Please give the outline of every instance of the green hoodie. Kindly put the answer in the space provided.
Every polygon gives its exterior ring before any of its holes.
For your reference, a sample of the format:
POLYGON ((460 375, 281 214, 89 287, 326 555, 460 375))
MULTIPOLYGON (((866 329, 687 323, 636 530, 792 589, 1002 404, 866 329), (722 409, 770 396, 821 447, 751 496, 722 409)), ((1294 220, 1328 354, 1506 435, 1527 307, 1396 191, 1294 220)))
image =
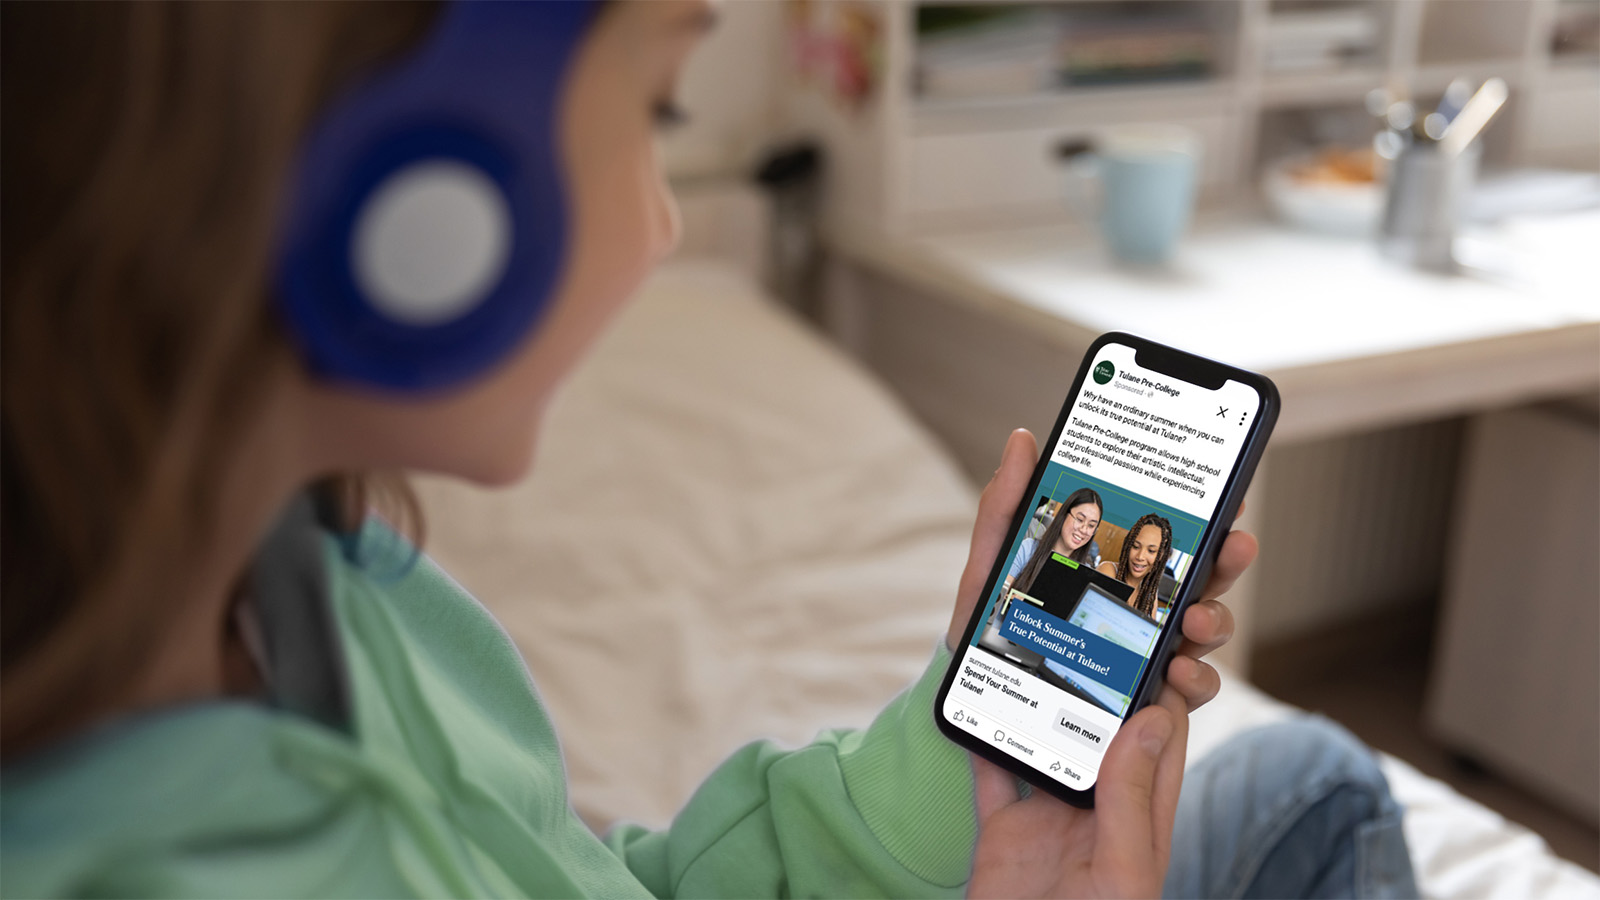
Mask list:
POLYGON ((975 833, 971 772, 965 754, 938 734, 931 716, 933 695, 949 659, 942 647, 920 680, 888 706, 866 730, 829 732, 795 752, 756 742, 736 752, 701 786, 665 832, 624 826, 598 839, 569 807, 561 750, 517 649, 485 609, 425 558, 398 580, 378 578, 347 561, 336 539, 321 539, 334 642, 343 655, 344 728, 262 703, 226 699, 130 717, 74 738, 0 772, 0 893, 7 897, 62 896, 739 896, 940 896, 958 893, 968 876, 975 833))

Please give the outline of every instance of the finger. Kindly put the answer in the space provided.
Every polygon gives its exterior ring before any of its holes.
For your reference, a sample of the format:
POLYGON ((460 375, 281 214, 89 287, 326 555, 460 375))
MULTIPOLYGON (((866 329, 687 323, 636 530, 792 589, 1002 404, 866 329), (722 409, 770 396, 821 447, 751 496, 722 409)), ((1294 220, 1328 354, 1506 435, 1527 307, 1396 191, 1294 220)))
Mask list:
POLYGON ((974 778, 977 816, 979 824, 986 821, 989 816, 1000 809, 1019 801, 1020 797, 1016 776, 1004 769, 975 755, 970 755, 974 778))
POLYGON ((1234 616, 1227 606, 1216 600, 1210 600, 1197 603, 1185 610, 1182 625, 1182 633, 1185 639, 1177 650, 1179 654, 1199 658, 1226 644, 1233 635, 1235 629, 1234 616))
POLYGON ((1201 592, 1200 599, 1186 610, 1181 625, 1185 639, 1177 649, 1177 654, 1200 658, 1222 646, 1232 637, 1235 623, 1230 610, 1215 599, 1230 589, 1254 560, 1259 552, 1259 545, 1254 536, 1246 532, 1234 531, 1225 539, 1210 577, 1201 592))
POLYGON ((1163 879, 1170 859, 1171 840, 1180 793, 1187 748, 1188 718, 1184 711, 1184 701, 1172 689, 1164 689, 1157 702, 1172 718, 1173 732, 1157 764, 1151 802, 1151 832, 1157 870, 1163 879))
POLYGON ((1009 435, 999 467, 981 495, 967 563, 960 580, 956 604, 946 641, 952 648, 963 632, 996 559, 1002 551, 1010 522, 1025 493, 1038 453, 1035 437, 1025 429, 1018 429, 1009 435))
POLYGON ((1182 697, 1188 711, 1192 712, 1214 698, 1220 689, 1221 681, 1219 673, 1210 665, 1188 656, 1174 656, 1168 668, 1167 681, 1182 697))
POLYGON ((1016 429, 1008 437, 999 466, 982 493, 970 548, 967 569, 963 576, 963 588, 967 587, 969 576, 978 582, 972 589, 973 593, 980 589, 1005 541, 1007 528, 1023 497, 1038 451, 1034 436, 1025 429, 1016 429))
POLYGON ((1224 541, 1209 579, 1200 596, 1202 600, 1214 599, 1227 592, 1255 559, 1259 551, 1259 543, 1251 533, 1242 531, 1231 531, 1224 541))
POLYGON ((1096 788, 1096 834, 1094 848, 1094 867, 1118 885, 1137 885, 1156 865, 1156 838, 1152 828, 1158 766, 1174 735, 1174 713, 1164 704, 1157 704, 1140 711, 1123 726, 1112 739, 1102 763, 1096 788))

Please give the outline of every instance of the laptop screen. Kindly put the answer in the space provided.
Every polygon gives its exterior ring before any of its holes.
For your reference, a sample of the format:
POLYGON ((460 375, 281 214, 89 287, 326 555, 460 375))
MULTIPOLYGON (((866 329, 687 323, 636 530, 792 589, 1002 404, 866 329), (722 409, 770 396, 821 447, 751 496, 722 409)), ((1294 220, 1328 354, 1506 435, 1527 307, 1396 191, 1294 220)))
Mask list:
POLYGON ((1052 554, 1051 558, 1041 567, 1031 585, 1017 584, 1018 589, 1040 601, 1046 611, 1062 619, 1069 618, 1087 588, 1124 602, 1132 596, 1133 588, 1096 571, 1086 564, 1073 563, 1058 554, 1052 554))
POLYGON ((1107 593, 1096 584, 1088 584, 1068 622, 1145 657, 1150 654, 1161 626, 1141 615, 1130 606, 1107 593))

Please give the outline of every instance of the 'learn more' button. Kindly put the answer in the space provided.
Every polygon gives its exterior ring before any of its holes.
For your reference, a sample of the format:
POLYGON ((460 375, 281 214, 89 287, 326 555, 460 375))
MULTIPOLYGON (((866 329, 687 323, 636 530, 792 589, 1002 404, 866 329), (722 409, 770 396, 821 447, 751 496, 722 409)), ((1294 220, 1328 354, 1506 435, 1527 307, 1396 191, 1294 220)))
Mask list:
POLYGON ((1053 729, 1082 745, 1093 749, 1100 753, 1104 752, 1109 741, 1109 734, 1103 729, 1092 725, 1073 715, 1064 708, 1057 711, 1052 723, 1053 729))

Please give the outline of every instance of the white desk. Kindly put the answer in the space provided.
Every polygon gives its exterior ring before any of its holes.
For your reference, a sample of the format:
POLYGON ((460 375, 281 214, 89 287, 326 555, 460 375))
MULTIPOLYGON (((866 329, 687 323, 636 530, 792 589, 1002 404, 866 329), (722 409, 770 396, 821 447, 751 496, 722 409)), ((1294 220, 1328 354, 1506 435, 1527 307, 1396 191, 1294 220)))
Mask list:
MULTIPOLYGON (((1052 227, 913 238, 848 233, 832 235, 826 318, 841 340, 883 375, 952 447, 971 473, 986 476, 1004 430, 1023 423, 1038 429, 1043 409, 1053 418, 1083 350, 1098 333, 1121 329, 1262 372, 1278 383, 1284 401, 1275 446, 1600 389, 1600 213, 1505 226, 1473 237, 1465 248, 1497 274, 1432 275, 1390 264, 1367 242, 1300 233, 1250 217, 1202 219, 1171 267, 1154 271, 1118 267, 1082 229, 1052 227)), ((1236 664, 1247 649, 1252 585, 1243 583, 1232 597, 1242 625, 1236 664)))
POLYGON ((1283 442, 1495 406, 1546 395, 1578 392, 1600 386, 1600 213, 1510 226, 1472 237, 1467 246, 1500 274, 1435 275, 1391 265, 1366 242, 1299 233, 1255 219, 1227 218, 1203 222, 1170 267, 1158 270, 1118 267, 1082 230, 1057 227, 909 239, 854 236, 832 242, 840 253, 872 269, 988 315, 998 316, 1050 343, 1079 348, 1106 330, 1125 330, 1267 374, 1277 383, 1286 401, 1276 440, 1283 442))

